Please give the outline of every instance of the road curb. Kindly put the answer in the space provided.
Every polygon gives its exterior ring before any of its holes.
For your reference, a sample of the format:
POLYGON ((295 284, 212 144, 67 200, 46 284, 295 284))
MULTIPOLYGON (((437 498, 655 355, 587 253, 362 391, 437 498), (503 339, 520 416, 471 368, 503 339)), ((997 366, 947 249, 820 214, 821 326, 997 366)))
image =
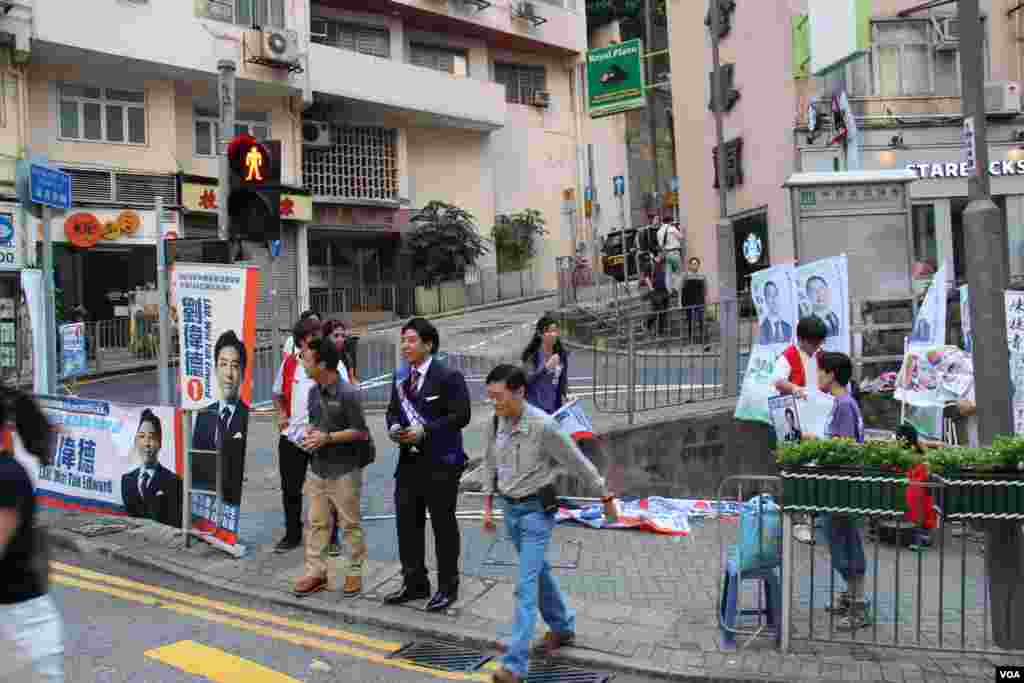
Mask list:
MULTIPOLYGON (((524 304, 556 297, 558 291, 552 290, 545 293, 514 299, 504 300, 432 315, 419 316, 432 321, 450 318, 468 314, 524 304)), ((388 330, 398 327, 411 318, 407 317, 392 321, 371 324, 366 327, 368 333, 388 330)))
MULTIPOLYGON (((418 621, 416 613, 393 615, 361 607, 345 606, 344 598, 338 597, 338 606, 334 608, 306 602, 282 592, 256 588, 228 580, 211 577, 163 563, 153 558, 128 552, 113 544, 79 538, 75 533, 46 526, 45 532, 53 546, 85 555, 96 555, 132 566, 158 571, 220 590, 290 608, 299 608, 311 613, 338 618, 345 623, 355 625, 367 625, 425 638, 453 641, 492 653, 499 645, 499 639, 481 636, 479 632, 452 625, 444 628, 418 621)), ((700 674, 666 671, 641 663, 634 663, 622 657, 598 651, 575 648, 588 653, 564 652, 557 660, 583 667, 600 669, 618 673, 633 674, 686 683, 709 683, 728 680, 732 683, 801 683, 813 679, 773 677, 727 677, 727 672, 700 674)))

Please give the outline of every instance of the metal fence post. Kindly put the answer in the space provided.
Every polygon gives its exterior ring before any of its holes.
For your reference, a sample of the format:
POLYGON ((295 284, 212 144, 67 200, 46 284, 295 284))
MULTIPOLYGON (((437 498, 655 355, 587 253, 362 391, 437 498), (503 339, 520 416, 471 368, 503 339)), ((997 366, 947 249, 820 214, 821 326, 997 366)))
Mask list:
POLYGON ((634 328, 630 321, 627 317, 628 349, 628 377, 629 385, 627 389, 627 400, 628 424, 634 424, 636 408, 636 353, 634 333, 634 328))

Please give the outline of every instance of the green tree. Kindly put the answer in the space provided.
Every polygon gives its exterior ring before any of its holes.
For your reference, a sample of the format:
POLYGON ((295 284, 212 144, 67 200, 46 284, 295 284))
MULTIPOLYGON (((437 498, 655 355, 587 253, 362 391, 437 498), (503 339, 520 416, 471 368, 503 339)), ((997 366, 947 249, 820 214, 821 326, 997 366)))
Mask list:
POLYGON ((431 285, 447 277, 453 277, 462 273, 467 266, 475 264, 478 258, 489 251, 486 240, 478 234, 474 215, 456 206, 439 201, 431 201, 409 220, 416 227, 406 240, 404 251, 409 258, 417 281, 423 284, 431 285))
POLYGON ((540 211, 533 209, 527 209, 523 211, 507 215, 498 215, 496 224, 492 229, 492 237, 495 245, 498 269, 502 272, 511 272, 525 269, 536 254, 537 244, 537 237, 546 235, 545 221, 540 211))

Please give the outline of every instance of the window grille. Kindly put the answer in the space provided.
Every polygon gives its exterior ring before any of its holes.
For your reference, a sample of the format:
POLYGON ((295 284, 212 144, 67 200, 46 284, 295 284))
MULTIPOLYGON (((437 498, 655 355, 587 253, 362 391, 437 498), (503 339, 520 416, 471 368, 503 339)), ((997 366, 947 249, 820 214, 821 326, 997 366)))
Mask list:
POLYGON ((523 104, 528 104, 532 103, 534 93, 538 91, 546 91, 546 69, 542 67, 508 64, 495 62, 494 67, 495 81, 506 86, 506 99, 508 103, 523 104))
POLYGON ((311 28, 310 37, 313 42, 330 46, 385 58, 390 58, 390 34, 388 29, 375 28, 321 18, 314 18, 311 22, 311 28))
POLYGON ((304 185, 309 188, 315 198, 392 201, 397 201, 399 196, 396 131, 379 127, 333 127, 332 135, 337 142, 328 149, 303 149, 303 169, 304 185))

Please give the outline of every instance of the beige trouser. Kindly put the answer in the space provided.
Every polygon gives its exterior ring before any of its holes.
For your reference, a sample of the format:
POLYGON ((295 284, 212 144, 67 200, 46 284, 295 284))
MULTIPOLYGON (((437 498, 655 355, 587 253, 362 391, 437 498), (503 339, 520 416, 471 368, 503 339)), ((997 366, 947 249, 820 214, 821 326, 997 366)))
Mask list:
POLYGON ((338 513, 338 521, 348 549, 348 558, 346 575, 361 576, 363 563, 367 554, 360 521, 360 503, 363 474, 360 468, 336 479, 323 479, 312 472, 308 473, 302 493, 309 498, 309 527, 306 540, 306 576, 327 577, 326 553, 330 539, 331 511, 332 503, 338 513))

